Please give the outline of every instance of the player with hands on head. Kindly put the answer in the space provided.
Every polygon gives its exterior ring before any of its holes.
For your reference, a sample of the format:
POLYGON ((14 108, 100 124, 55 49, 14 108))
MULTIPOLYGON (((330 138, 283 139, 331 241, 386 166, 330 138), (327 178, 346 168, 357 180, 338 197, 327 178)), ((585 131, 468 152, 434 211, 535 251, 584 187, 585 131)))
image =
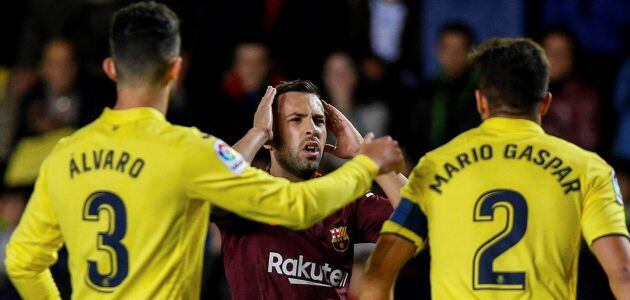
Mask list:
MULTIPOLYGON (((383 223, 391 214, 395 202, 367 191, 355 202, 342 208, 320 222, 303 231, 293 232, 277 226, 251 221, 213 209, 212 218, 221 233, 223 258, 227 278, 233 299, 267 298, 272 299, 315 299, 319 298, 336 299, 346 299, 351 278, 355 243, 375 243, 383 223), (296 262, 295 269, 287 265, 296 262)), ((255 114, 253 127, 234 147, 248 160, 252 160, 261 147, 267 148, 271 155, 271 162, 267 170, 271 175, 299 182, 321 176, 317 171, 324 153, 350 159, 362 153, 380 153, 378 159, 390 160, 401 155, 390 136, 373 140, 371 133, 364 139, 340 111, 319 99, 317 88, 309 81, 297 80, 282 83, 276 88, 269 88, 263 97, 255 114), (328 134, 334 134, 336 145, 323 145, 328 134)), ((378 176, 376 180, 390 199, 398 199, 399 191, 407 179, 396 171, 378 176)))

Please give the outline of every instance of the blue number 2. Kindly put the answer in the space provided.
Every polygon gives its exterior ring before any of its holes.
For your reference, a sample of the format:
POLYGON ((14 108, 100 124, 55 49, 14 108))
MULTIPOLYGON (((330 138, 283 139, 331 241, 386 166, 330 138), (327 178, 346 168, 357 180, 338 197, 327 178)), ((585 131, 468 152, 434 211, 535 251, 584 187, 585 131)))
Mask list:
POLYGON ((120 197, 113 193, 105 191, 99 191, 90 195, 84 204, 83 215, 83 219, 87 221, 99 221, 99 215, 100 211, 106 211, 109 219, 107 230, 98 233, 97 238, 97 249, 108 254, 110 262, 108 271, 104 273, 99 272, 96 261, 92 260, 88 260, 88 275, 86 280, 90 286, 101 292, 111 292, 111 288, 115 287, 121 284, 128 274, 128 253, 126 248, 121 242, 126 233, 126 210, 123 202, 120 197))
POLYGON ((482 195, 476 202, 473 221, 494 221, 494 211, 499 208, 504 208, 507 212, 507 221, 503 230, 479 247, 475 254, 473 265, 473 288, 476 290, 482 289, 503 290, 521 290, 525 289, 525 272, 517 272, 495 271, 493 267, 494 260, 519 242, 525 234, 528 221, 528 207, 525 199, 520 193, 510 190, 493 190, 482 195))

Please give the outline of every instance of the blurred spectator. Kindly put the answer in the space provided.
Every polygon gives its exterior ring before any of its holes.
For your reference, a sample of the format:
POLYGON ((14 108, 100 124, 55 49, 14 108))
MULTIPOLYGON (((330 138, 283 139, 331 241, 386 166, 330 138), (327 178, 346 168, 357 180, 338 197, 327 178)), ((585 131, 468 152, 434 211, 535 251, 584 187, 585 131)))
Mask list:
POLYGON ((212 107, 212 118, 209 131, 231 144, 237 142, 251 127, 254 113, 267 86, 277 84, 282 77, 272 71, 272 64, 268 47, 261 42, 243 42, 235 48, 232 66, 224 75, 219 103, 212 107))
POLYGON ((99 101, 105 99, 109 93, 102 93, 90 83, 88 76, 79 76, 80 71, 76 61, 73 45, 65 39, 55 38, 46 43, 43 50, 39 71, 39 79, 34 88, 27 92, 23 98, 18 101, 19 105, 17 109, 16 130, 13 145, 14 150, 11 154, 5 176, 5 182, 11 186, 32 184, 37 175, 41 163, 59 139, 71 133, 72 129, 89 123, 99 115, 105 106, 105 101, 99 101))
POLYGON ((381 102, 362 103, 359 99, 360 95, 359 86, 359 75, 355 64, 351 57, 345 53, 337 52, 330 55, 325 62, 323 74, 324 91, 328 101, 345 115, 363 136, 372 131, 377 137, 386 134, 387 126, 390 117, 387 105, 381 102))
POLYGON ((580 57, 580 51, 578 42, 573 34, 565 28, 551 28, 544 36, 541 43, 546 52, 550 65, 550 79, 549 90, 552 94, 553 101, 548 113, 543 118, 543 127, 547 133, 560 137, 588 150, 598 150, 601 139, 601 131, 600 127, 601 113, 600 95, 596 89, 584 81, 577 67, 580 57))
POLYGON ((79 76, 79 70, 73 45, 66 39, 55 38, 45 44, 42 53, 39 71, 39 79, 32 90, 26 93, 20 104, 21 106, 17 138, 41 134, 63 127, 75 127, 89 123, 100 114, 104 106, 98 99, 105 96, 96 96, 97 91, 92 89, 86 76, 79 76))
POLYGON ((523 36, 526 21, 525 4, 536 1, 514 0, 481 0, 471 1, 449 0, 422 0, 420 22, 421 34, 419 38, 422 43, 422 65, 425 78, 431 76, 440 69, 438 59, 432 42, 439 39, 444 24, 449 23, 455 20, 465 23, 473 29, 479 41, 494 37, 523 36))
MULTIPOLYGON (((358 71, 354 61, 346 52, 334 52, 328 56, 324 64, 322 77, 323 85, 323 99, 333 105, 345 115, 359 132, 362 136, 372 131, 376 136, 383 136, 386 132, 390 116, 387 105, 379 101, 368 103, 361 101, 360 80, 358 71)), ((343 164, 345 160, 329 155, 325 155, 322 161, 321 169, 325 171, 331 171, 343 164)), ((330 134, 327 142, 334 144, 333 138, 330 134)))
POLYGON ((420 98, 413 111, 410 121, 411 140, 408 142, 410 159, 414 162, 426 152, 442 145, 461 133, 478 125, 480 121, 476 109, 474 92, 477 86, 476 77, 469 64, 468 53, 474 42, 474 36, 470 28, 461 23, 448 23, 442 29, 436 48, 440 71, 435 77, 426 83, 420 90, 420 98))

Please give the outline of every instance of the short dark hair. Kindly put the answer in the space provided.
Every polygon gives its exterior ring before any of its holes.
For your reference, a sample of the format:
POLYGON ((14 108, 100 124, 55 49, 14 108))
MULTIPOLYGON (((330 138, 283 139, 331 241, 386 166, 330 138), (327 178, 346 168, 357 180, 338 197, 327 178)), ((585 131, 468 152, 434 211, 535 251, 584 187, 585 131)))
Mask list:
POLYGON ((111 54, 115 62, 119 79, 123 81, 130 79, 136 80, 142 78, 152 84, 163 78, 173 59, 179 55, 181 42, 179 30, 180 22, 176 14, 165 5, 151 1, 135 3, 121 9, 114 14, 110 25, 109 40, 111 54))
POLYGON ((459 34, 463 36, 467 41, 467 47, 470 49, 475 42, 475 36, 472 30, 469 26, 462 22, 450 22, 443 25, 440 30, 439 39, 443 38, 447 34, 459 34))
POLYGON ((491 110, 496 111, 500 110, 504 113, 513 114, 529 114, 534 113, 537 106, 545 96, 548 88, 549 76, 549 63, 543 49, 536 43, 530 39, 520 38, 494 38, 485 42, 472 52, 471 57, 479 78, 479 87, 488 100, 491 110))
MULTIPOLYGON (((278 103, 279 97, 283 94, 290 92, 298 92, 303 93, 312 94, 320 98, 319 90, 315 84, 308 80, 297 79, 292 81, 283 81, 275 87, 276 89, 276 94, 273 102, 272 103, 272 113, 274 117, 274 132, 276 129, 275 125, 278 123, 276 120, 278 113, 278 103)), ((279 140, 277 140, 278 135, 274 133, 273 143, 275 146, 279 145, 279 140)))

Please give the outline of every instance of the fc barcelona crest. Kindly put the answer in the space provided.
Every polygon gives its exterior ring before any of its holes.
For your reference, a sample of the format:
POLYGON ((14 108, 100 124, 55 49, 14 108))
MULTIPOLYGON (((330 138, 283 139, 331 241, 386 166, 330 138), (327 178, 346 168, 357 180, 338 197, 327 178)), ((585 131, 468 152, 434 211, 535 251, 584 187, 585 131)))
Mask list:
POLYGON ((339 252, 342 252, 349 248, 349 237, 347 231, 347 226, 342 226, 331 229, 330 228, 331 238, 331 242, 333 246, 334 249, 339 252))

